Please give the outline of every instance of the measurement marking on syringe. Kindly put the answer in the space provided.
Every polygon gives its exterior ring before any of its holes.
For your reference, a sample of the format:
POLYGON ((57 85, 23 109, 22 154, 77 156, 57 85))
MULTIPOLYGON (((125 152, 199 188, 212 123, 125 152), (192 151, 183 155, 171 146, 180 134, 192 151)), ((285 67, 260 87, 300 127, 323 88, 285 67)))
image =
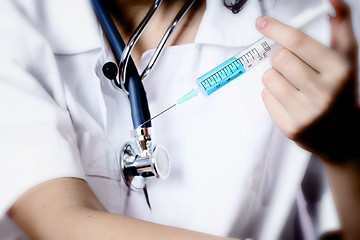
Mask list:
POLYGON ((245 53, 244 57, 249 64, 249 60, 246 54, 245 53))
POLYGON ((239 69, 239 68, 237 64, 236 64, 238 61, 239 65, 242 65, 240 66, 244 67, 244 65, 241 61, 240 59, 236 59, 238 60, 234 61, 235 66, 238 71, 239 69))
POLYGON ((238 60, 240 63, 241 64, 242 64, 240 60, 238 58, 237 61, 234 62, 234 64, 235 66, 237 70, 239 69, 237 65, 238 64, 235 64, 238 60))
POLYGON ((252 50, 260 57, 258 58, 261 58, 261 54, 259 53, 257 49, 252 50))
POLYGON ((224 69, 228 69, 226 70, 231 71, 232 74, 233 72, 230 66, 234 63, 231 64, 224 69))
POLYGON ((242 61, 243 62, 247 61, 249 64, 249 62, 245 56, 241 56, 243 57, 240 57, 242 61))
POLYGON ((255 60, 254 55, 254 51, 256 54, 256 49, 252 49, 254 50, 250 50, 252 51, 249 53, 253 59, 254 60, 255 60))
POLYGON ((222 74, 225 74, 227 77, 227 74, 225 70, 224 72, 224 68, 220 70, 221 75, 222 74))
POLYGON ((206 88, 204 84, 206 84, 206 83, 210 85, 211 86, 210 82, 207 80, 206 80, 202 82, 203 87, 206 88))
MULTIPOLYGON (((205 96, 209 96, 228 83, 255 67, 269 58, 274 50, 279 47, 276 43, 270 39, 264 37, 251 44, 251 45, 219 65, 218 65, 208 72, 198 78, 196 81, 197 86, 177 101, 177 104, 187 101, 201 93, 205 96)), ((323 14, 332 10, 331 4, 328 3, 328 0, 324 0, 322 4, 318 7, 305 12, 300 15, 291 22, 297 23, 298 28, 309 23, 314 19, 323 14)))
POLYGON ((206 78, 201 81, 200 82, 201 86, 207 91, 212 88, 219 88, 223 86, 227 83, 231 81, 235 75, 233 74, 239 74, 243 73, 243 69, 244 65, 243 64, 239 59, 235 59, 235 60, 229 63, 206 78))
POLYGON ((268 41, 263 41, 265 42, 261 43, 261 45, 267 53, 269 50, 270 52, 271 48, 267 42, 268 41))
POLYGON ((241 55, 238 59, 243 66, 247 66, 247 68, 251 68, 252 67, 254 62, 258 60, 258 61, 262 61, 264 59, 261 55, 256 48, 254 48, 244 53, 246 54, 241 55), (259 57, 256 57, 257 56, 259 57))

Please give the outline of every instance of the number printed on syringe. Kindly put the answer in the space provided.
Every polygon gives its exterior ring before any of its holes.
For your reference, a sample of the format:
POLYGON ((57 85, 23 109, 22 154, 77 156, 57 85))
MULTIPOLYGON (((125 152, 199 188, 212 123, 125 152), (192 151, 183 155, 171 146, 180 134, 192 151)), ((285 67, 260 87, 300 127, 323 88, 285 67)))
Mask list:
MULTIPOLYGON (((199 95, 200 92, 205 97, 210 95, 230 82, 240 76, 260 63, 268 59, 275 50, 281 48, 281 46, 272 40, 265 37, 261 38, 247 48, 217 66, 197 79, 195 80, 196 86, 176 101, 174 105, 161 113, 165 112, 175 106, 183 103, 199 95)), ((295 28, 300 28, 308 24, 320 16, 325 14, 329 14, 334 17, 336 16, 336 12, 329 0, 322 0, 321 4, 317 7, 306 10, 291 21, 290 21, 289 25, 295 28)))
POLYGON ((272 49, 267 39, 265 41, 264 37, 260 43, 261 44, 255 44, 252 49, 248 51, 244 54, 240 56, 234 56, 236 57, 240 60, 242 65, 244 66, 245 70, 248 70, 264 60, 264 59, 268 58, 269 54, 269 53, 272 49))

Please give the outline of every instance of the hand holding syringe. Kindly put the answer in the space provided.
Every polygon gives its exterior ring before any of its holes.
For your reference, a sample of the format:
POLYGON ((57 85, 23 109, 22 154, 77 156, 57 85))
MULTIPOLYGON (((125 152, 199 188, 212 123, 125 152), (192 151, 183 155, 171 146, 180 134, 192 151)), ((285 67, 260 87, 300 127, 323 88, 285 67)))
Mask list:
MULTIPOLYGON (((277 49, 281 48, 281 46, 269 38, 263 37, 232 57, 197 79, 196 80, 196 87, 192 89, 174 104, 149 120, 150 121, 172 108, 189 100, 197 96, 201 93, 205 97, 210 95, 224 86, 233 80, 254 68, 261 63, 270 58, 270 57, 277 49)), ((295 28, 301 28, 308 24, 320 16, 327 14, 333 16, 337 15, 329 0, 323 0, 319 6, 315 8, 307 10, 292 20, 289 25, 295 28)), ((140 127, 146 123, 145 121, 140 127)))

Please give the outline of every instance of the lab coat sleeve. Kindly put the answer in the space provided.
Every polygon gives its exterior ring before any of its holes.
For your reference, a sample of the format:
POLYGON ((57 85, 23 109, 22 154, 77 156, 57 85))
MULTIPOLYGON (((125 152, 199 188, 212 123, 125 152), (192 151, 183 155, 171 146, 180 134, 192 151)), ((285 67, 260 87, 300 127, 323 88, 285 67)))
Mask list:
POLYGON ((75 135, 70 117, 66 110, 62 85, 57 73, 55 60, 52 58, 51 49, 36 31, 36 29, 30 26, 15 9, 11 7, 9 1, 1 1, 0 20, 0 119, 0 218, 4 216, 7 211, 22 194, 31 188, 47 180, 63 177, 73 177, 85 179, 85 177, 81 163, 75 135))

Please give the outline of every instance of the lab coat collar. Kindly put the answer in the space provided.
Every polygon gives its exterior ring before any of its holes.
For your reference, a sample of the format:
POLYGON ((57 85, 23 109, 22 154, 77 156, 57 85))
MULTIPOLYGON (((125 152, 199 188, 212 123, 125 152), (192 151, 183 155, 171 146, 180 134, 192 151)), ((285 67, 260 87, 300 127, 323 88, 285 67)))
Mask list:
POLYGON ((255 28, 255 22, 257 17, 261 16, 261 7, 259 1, 255 0, 248 0, 243 9, 237 14, 233 14, 230 10, 223 6, 223 1, 219 0, 207 0, 207 6, 196 37, 195 42, 202 44, 212 44, 232 47, 243 46, 247 46, 262 36, 255 28))
MULTIPOLYGON (((93 9, 90 0, 81 1, 65 0, 56 0, 48 1, 34 0, 41 9, 33 13, 33 18, 38 19, 37 23, 46 36, 55 53, 60 54, 74 54, 102 47, 101 28, 93 9), (43 21, 44 14, 49 16, 45 16, 46 22, 43 21)), ((222 0, 206 0, 206 9, 194 43, 206 44, 210 44, 233 47, 242 46, 247 46, 262 36, 255 28, 255 21, 257 17, 261 16, 261 7, 258 0, 248 0, 241 12, 237 14, 233 14, 230 10, 224 7, 222 0), (246 28, 246 32, 241 30, 246 28)), ((267 5, 275 0, 267 0, 267 5)))
POLYGON ((53 0, 49 1, 37 0, 33 0, 31 5, 27 1, 17 0, 19 6, 27 5, 32 7, 26 7, 28 17, 31 19, 48 41, 56 54, 75 54, 102 47, 102 42, 100 32, 100 27, 93 9, 90 0, 83 0, 79 1, 69 0, 53 0))

